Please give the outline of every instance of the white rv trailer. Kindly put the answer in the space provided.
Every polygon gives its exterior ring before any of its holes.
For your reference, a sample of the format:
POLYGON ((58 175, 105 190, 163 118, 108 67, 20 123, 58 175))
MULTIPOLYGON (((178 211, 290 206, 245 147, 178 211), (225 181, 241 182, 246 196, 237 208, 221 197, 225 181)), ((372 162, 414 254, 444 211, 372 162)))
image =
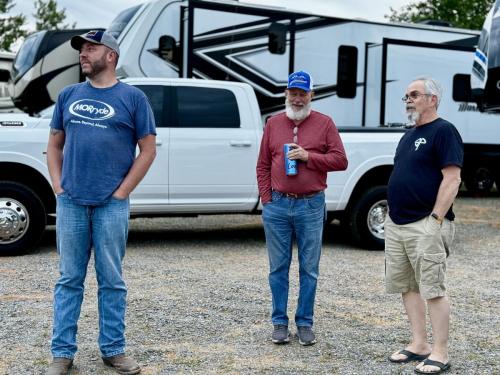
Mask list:
POLYGON ((152 0, 124 11, 117 16, 108 29, 117 37, 121 51, 118 67, 120 76, 180 77, 240 81, 249 83, 256 92, 262 115, 266 117, 284 108, 284 91, 288 74, 294 70, 305 69, 313 75, 316 95, 313 103, 316 109, 332 116, 338 126, 363 127, 396 126, 405 124, 404 107, 401 98, 409 81, 418 76, 427 75, 433 76, 443 83, 446 91, 440 109, 441 116, 453 122, 464 139, 466 156, 463 177, 469 190, 488 191, 493 185, 495 178, 500 182, 500 137, 498 116, 480 113, 471 95, 470 74, 474 52, 480 32, 453 28, 425 25, 384 23, 329 17, 228 0, 184 0, 152 0))

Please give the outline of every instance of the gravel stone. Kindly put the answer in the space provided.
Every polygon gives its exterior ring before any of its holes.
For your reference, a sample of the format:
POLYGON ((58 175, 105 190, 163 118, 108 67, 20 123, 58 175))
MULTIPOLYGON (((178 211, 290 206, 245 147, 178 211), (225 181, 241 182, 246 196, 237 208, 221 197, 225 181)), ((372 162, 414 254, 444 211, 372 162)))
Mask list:
MULTIPOLYGON (((326 227, 315 311, 315 330, 318 344, 302 348, 295 336, 288 345, 278 346, 271 343, 270 294, 267 279, 268 263, 261 217, 242 215, 214 215, 194 218, 131 219, 128 247, 124 263, 124 273, 129 290, 127 318, 127 350, 143 367, 142 374, 411 374, 416 363, 402 365, 388 363, 387 355, 405 346, 409 339, 408 323, 399 296, 384 294, 384 252, 356 249, 338 225, 331 224, 326 227)), ((448 291, 452 306, 450 341, 451 374, 500 374, 500 293, 499 250, 500 246, 500 197, 478 198, 463 196, 456 201, 457 233, 454 250, 448 260, 448 291)), ((51 359, 50 348, 53 288, 58 276, 58 258, 55 248, 55 231, 51 226, 36 251, 25 256, 0 258, 0 375, 44 374, 51 359)), ((113 370, 103 365, 97 345, 98 323, 97 318, 95 270, 91 259, 79 326, 79 347, 72 374, 115 374, 113 370)), ((291 269, 289 314, 292 318, 296 303, 298 276, 297 258, 296 248, 291 269)))

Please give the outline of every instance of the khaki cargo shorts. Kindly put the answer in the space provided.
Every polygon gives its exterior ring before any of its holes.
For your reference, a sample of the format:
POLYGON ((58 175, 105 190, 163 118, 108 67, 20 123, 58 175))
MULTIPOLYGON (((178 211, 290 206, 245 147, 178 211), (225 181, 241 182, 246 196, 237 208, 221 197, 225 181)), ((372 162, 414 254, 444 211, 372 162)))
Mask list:
POLYGON ((445 219, 441 225, 433 218, 429 216, 416 222, 403 225, 396 225, 387 214, 385 225, 385 284, 387 293, 404 293, 410 291, 419 292, 424 299, 429 299, 444 296, 446 290, 445 281, 446 261, 455 233, 455 224, 445 219))

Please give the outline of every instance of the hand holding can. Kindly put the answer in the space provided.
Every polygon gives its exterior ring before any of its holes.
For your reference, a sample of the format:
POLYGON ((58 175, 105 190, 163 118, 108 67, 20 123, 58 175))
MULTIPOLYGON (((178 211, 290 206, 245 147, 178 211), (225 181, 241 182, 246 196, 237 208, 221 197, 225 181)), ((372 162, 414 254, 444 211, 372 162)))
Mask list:
POLYGON ((297 175, 298 171, 297 165, 297 161, 295 160, 290 160, 287 156, 288 152, 294 147, 289 144, 284 144, 284 153, 285 171, 287 176, 292 176, 297 175))

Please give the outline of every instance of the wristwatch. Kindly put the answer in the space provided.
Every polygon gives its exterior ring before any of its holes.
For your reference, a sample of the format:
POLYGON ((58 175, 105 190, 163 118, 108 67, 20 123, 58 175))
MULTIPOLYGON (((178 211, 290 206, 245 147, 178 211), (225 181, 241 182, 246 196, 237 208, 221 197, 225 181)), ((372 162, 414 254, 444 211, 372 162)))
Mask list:
POLYGON ((443 218, 440 218, 436 213, 432 212, 430 216, 433 218, 437 221, 438 221, 439 224, 442 224, 443 220, 443 218))

